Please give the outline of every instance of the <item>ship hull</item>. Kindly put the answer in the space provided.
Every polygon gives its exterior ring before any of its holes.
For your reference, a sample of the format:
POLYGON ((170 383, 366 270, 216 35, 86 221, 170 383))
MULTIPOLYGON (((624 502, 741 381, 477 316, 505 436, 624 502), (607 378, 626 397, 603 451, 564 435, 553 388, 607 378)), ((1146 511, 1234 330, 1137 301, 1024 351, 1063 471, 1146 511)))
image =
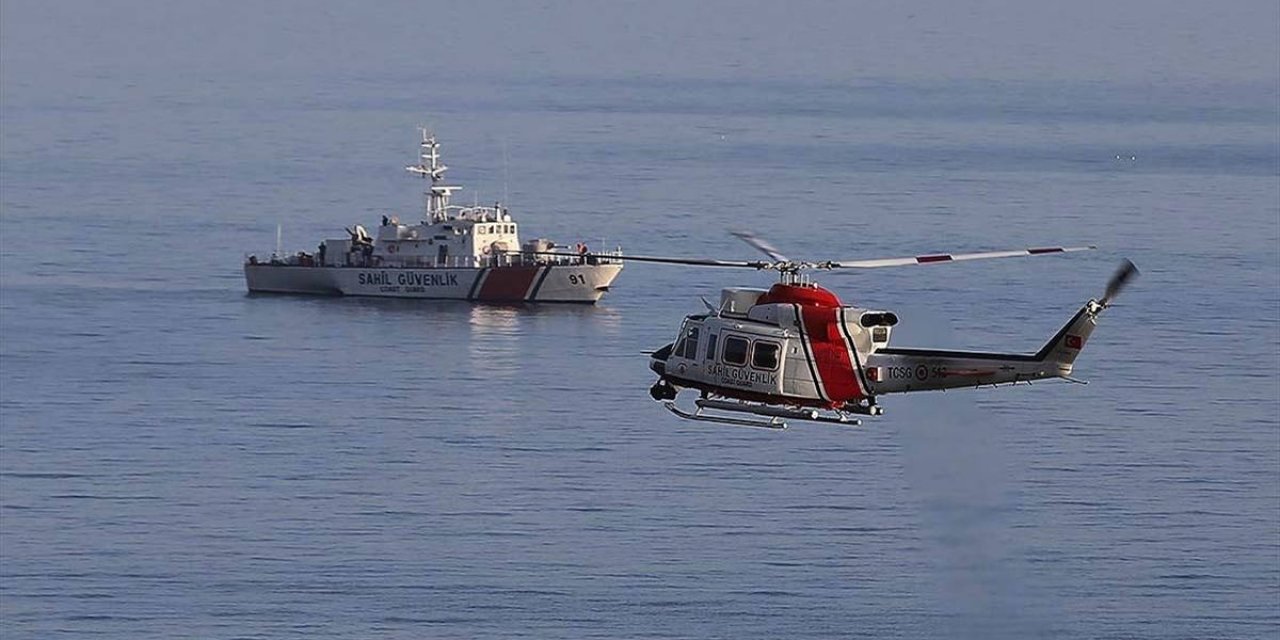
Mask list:
POLYGON ((273 293, 455 300, 502 303, 535 302, 595 303, 603 296, 622 268, 622 264, 554 264, 473 268, 379 268, 333 267, 257 264, 244 264, 247 289, 254 293, 273 293))

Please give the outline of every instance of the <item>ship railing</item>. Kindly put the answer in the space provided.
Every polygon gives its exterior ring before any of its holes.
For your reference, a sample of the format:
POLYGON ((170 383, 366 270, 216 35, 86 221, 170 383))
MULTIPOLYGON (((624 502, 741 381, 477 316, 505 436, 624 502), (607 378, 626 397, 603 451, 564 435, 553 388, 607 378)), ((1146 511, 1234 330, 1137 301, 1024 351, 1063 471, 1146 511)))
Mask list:
POLYGON ((620 248, 611 251, 591 252, 578 256, 559 256, 537 255, 520 252, 483 256, 478 258, 473 256, 423 256, 407 257, 388 262, 380 256, 366 256, 356 253, 344 256, 331 265, 321 265, 317 257, 301 252, 297 255, 273 256, 268 260, 259 259, 254 256, 246 256, 246 262, 252 264, 265 264, 311 266, 331 266, 353 268, 463 268, 564 265, 599 265, 619 262, 620 248))
POLYGON ((312 267, 323 266, 319 261, 318 256, 300 251, 292 254, 280 254, 273 252, 266 258, 260 258, 255 254, 245 253, 245 264, 257 266, 299 266, 312 267))
POLYGON ((593 256, 597 259, 597 264, 611 264, 621 262, 620 258, 623 254, 620 245, 614 249, 601 252, 593 252, 593 256))
POLYGON ((598 252, 590 252, 580 255, 565 255, 561 256, 512 251, 506 254, 487 258, 480 263, 484 266, 535 266, 558 265, 568 266, 585 264, 590 265, 612 264, 620 261, 621 248, 598 252))

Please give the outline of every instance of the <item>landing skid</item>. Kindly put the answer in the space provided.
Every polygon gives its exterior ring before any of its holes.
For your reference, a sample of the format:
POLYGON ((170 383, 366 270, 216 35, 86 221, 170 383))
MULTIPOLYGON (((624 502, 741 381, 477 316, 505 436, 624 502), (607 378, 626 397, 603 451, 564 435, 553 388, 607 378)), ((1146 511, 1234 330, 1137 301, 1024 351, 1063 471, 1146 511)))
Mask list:
POLYGON ((724 424, 781 430, 787 428, 787 420, 794 420, 851 426, 859 425, 862 421, 844 412, 836 411, 826 411, 810 408, 788 408, 738 401, 730 401, 701 398, 695 401, 696 409, 692 412, 681 409, 673 400, 663 401, 663 406, 672 413, 684 419, 724 424), (765 420, 718 415, 707 411, 717 411, 750 414, 769 418, 765 420))
POLYGON ((769 420, 756 420, 704 414, 704 407, 699 407, 693 412, 689 412, 682 409, 673 401, 668 400, 662 403, 665 408, 679 417, 690 420, 742 426, 782 430, 788 427, 781 417, 774 417, 769 420))

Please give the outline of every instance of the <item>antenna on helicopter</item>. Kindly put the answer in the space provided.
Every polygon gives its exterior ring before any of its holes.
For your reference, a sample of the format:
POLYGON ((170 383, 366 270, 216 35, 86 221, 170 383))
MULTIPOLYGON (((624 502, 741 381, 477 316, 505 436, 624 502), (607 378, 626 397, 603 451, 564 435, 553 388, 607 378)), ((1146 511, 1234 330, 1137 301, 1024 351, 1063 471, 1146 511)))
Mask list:
POLYGON ((710 302, 704 297, 700 295, 700 300, 708 310, 709 314, 717 317, 721 315, 721 308, 717 307, 710 302))

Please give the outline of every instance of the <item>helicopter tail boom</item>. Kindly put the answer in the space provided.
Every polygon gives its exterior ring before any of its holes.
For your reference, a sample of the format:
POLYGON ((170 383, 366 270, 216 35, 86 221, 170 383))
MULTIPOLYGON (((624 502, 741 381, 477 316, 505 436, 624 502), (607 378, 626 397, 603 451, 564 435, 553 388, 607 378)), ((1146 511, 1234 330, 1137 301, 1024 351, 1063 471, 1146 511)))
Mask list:
POLYGON ((1106 307, 1096 300, 1089 300, 1036 354, 996 353, 903 348, 887 348, 879 350, 868 357, 868 377, 873 379, 872 390, 876 394, 1013 384, 1058 378, 1074 381, 1071 376, 1075 361, 1097 325, 1097 316, 1106 307))
POLYGON ((867 371, 873 394, 1010 384, 1055 378, 1076 382, 1071 376, 1075 360, 1096 327, 1098 316, 1140 272, 1131 262, 1125 259, 1111 278, 1102 297, 1088 301, 1036 354, 1014 354, 887 348, 878 350, 867 358, 867 371))

